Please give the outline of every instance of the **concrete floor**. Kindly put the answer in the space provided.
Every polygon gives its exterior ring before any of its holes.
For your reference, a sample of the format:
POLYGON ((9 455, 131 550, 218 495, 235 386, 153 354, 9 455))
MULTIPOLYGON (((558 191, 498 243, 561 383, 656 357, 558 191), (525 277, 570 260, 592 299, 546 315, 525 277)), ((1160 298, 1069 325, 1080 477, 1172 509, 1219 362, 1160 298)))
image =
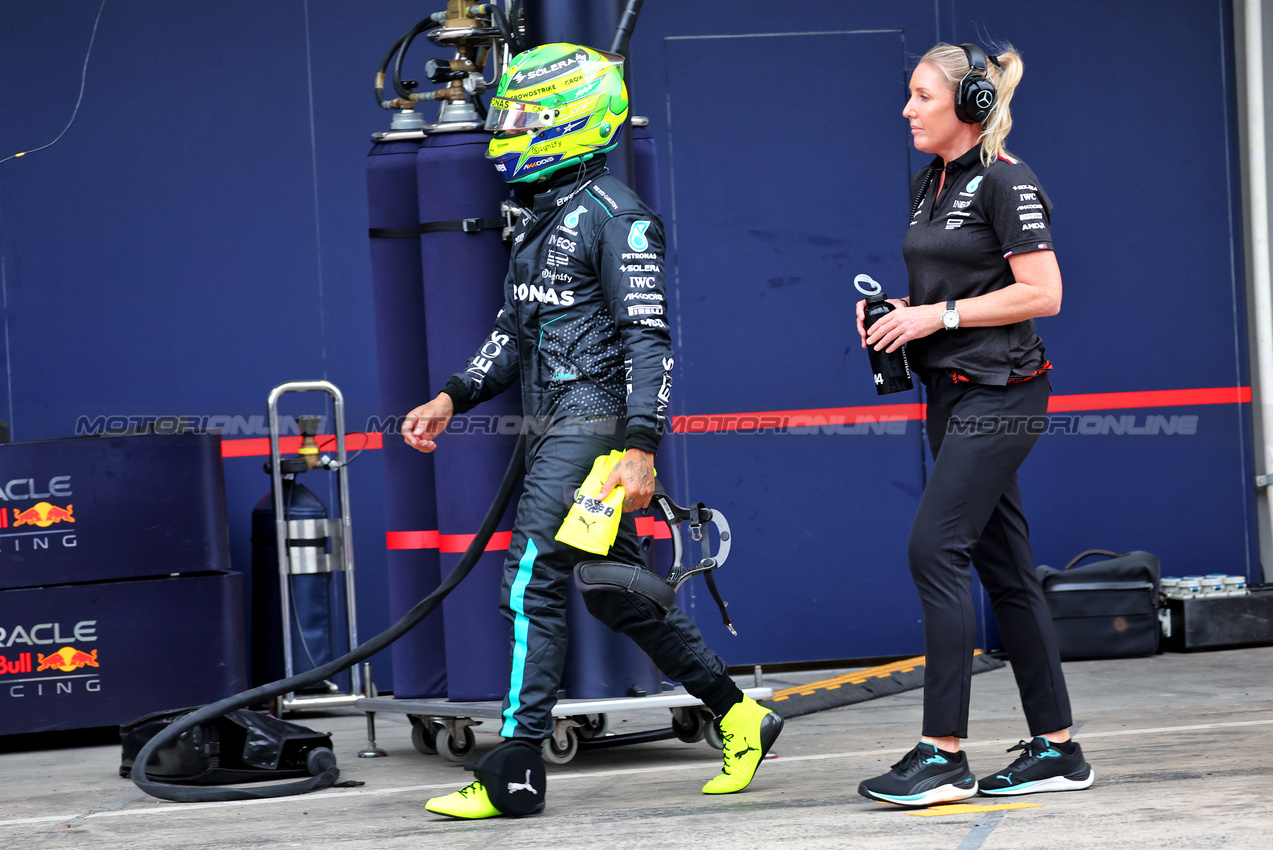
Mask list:
MULTIPOLYGON (((1077 723, 1075 731, 1098 778, 1091 790, 1003 799, 972 798, 975 805, 1029 804, 1030 808, 908 810, 866 800, 855 793, 858 781, 885 770, 918 739, 920 690, 792 719, 750 788, 740 794, 713 798, 698 790, 719 768, 719 754, 704 743, 661 742, 582 752, 569 765, 550 767, 549 808, 538 818, 456 822, 425 812, 424 799, 459 788, 471 777, 461 766, 414 751, 405 715, 377 715, 378 742, 391 756, 373 761, 356 758, 367 741, 364 716, 351 710, 288 718, 333 734, 343 778, 362 780, 366 786, 252 803, 178 804, 154 800, 117 775, 120 751, 117 744, 0 753, 0 846, 7 848, 351 848, 652 847, 753 848, 782 843, 785 847, 932 848, 951 850, 1055 848, 1273 848, 1273 647, 1128 660, 1066 663, 1077 723)), ((966 744, 974 774, 993 772, 1013 760, 1004 751, 1025 734, 1011 670, 1005 667, 974 677, 971 738, 966 744)), ((610 717, 615 732, 666 725, 667 711, 647 710, 610 717)), ((820 674, 767 675, 765 684, 777 688, 818 679, 820 674)), ((479 749, 495 741, 485 726, 478 729, 479 749)))

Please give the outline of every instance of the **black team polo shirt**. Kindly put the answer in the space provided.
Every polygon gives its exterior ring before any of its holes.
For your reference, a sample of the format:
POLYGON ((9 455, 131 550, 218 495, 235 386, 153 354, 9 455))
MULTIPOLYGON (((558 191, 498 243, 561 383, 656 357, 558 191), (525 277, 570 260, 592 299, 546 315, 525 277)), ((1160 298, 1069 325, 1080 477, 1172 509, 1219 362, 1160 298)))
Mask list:
MULTIPOLYGON (((1015 281, 1007 258, 1017 254, 1053 249, 1050 222, 1052 205, 1031 169, 1021 161, 1003 154, 988 167, 981 163, 979 145, 945 166, 946 178, 940 197, 936 197, 943 163, 938 156, 929 167, 933 175, 918 209, 913 214, 902 248, 909 275, 910 304, 917 306, 957 301, 1000 290, 1015 281)), ((941 330, 907 344, 909 363, 924 376, 934 372, 954 373, 978 383, 999 385, 1038 374, 1047 364, 1043 345, 1031 320, 1003 326, 941 330)), ((927 168, 911 177, 912 199, 918 194, 927 168)))

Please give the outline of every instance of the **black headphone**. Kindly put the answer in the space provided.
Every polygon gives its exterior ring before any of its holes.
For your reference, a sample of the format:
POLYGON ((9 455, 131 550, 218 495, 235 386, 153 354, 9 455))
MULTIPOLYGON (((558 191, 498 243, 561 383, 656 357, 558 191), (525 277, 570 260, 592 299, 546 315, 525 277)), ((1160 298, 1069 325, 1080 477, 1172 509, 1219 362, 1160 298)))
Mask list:
MULTIPOLYGON (((958 84, 955 95, 955 111, 958 118, 966 124, 984 123, 997 99, 997 93, 994 85, 987 77, 987 56, 980 46, 973 44, 960 44, 961 48, 967 57, 970 68, 958 84)), ((995 59, 988 60, 999 66, 995 59)))

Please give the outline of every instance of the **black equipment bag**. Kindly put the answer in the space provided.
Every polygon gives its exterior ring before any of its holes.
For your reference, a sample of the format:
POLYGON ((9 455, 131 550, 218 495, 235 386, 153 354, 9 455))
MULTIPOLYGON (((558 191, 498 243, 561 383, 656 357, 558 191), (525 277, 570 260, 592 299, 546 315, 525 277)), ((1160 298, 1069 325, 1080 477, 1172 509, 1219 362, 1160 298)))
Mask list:
POLYGON ((1158 614, 1158 592, 1160 565, 1158 557, 1148 552, 1134 551, 1119 555, 1107 550, 1089 550, 1079 554, 1061 570, 1039 565, 1037 572, 1056 630, 1062 660, 1076 660, 1139 657, 1152 655, 1160 649, 1161 627, 1158 614), (1104 555, 1107 559, 1080 566, 1075 565, 1092 555, 1104 555))
MULTIPOLYGON (((321 772, 311 755, 324 748, 330 756, 332 741, 329 735, 262 713, 240 709, 196 725, 179 735, 173 742, 156 750, 147 764, 147 774, 150 778, 178 784, 212 785, 315 775, 321 772)), ((165 727, 196 708, 186 708, 147 715, 121 727, 122 753, 120 776, 127 778, 142 747, 165 727)))

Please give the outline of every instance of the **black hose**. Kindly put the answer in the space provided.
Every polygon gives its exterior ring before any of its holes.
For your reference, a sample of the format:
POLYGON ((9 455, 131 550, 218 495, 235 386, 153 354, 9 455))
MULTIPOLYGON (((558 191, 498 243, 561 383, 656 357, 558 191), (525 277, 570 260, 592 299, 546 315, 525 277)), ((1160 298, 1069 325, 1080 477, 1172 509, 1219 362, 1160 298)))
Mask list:
MULTIPOLYGON (((522 0, 511 0, 508 16, 510 28, 515 30, 522 18, 522 0)), ((522 42, 519 37, 518 43, 523 51, 529 46, 522 42)))
POLYGON ((430 23, 436 27, 437 23, 433 14, 420 21, 407 33, 397 39, 383 57, 378 67, 376 76, 375 93, 377 104, 385 109, 393 109, 391 102, 384 99, 384 89, 385 75, 390 63, 401 50, 409 35, 414 39, 414 34, 429 28, 430 23))
POLYGON ((378 67, 375 82, 374 92, 377 104, 383 109, 392 109, 390 101, 385 100, 384 93, 385 74, 390 62, 399 50, 406 36, 405 34, 396 40, 385 55, 378 67))
POLYGON ((176 802, 220 802, 288 796, 329 787, 339 778, 339 771, 333 763, 319 775, 295 782, 254 788, 199 788, 173 785, 148 780, 146 766, 155 752, 198 724, 259 702, 266 701, 322 681, 365 660, 391 644, 424 619, 471 571, 485 550, 486 545, 503 515, 523 472, 526 436, 521 434, 496 495, 475 537, 456 566, 437 588, 388 629, 341 657, 313 670, 249 690, 208 705, 175 720, 144 745, 131 768, 131 777, 139 789, 152 796, 176 802))
POLYGON ((420 33, 438 26, 439 22, 431 16, 422 20, 403 36, 396 52, 394 63, 392 79, 395 91, 401 98, 409 98, 413 92, 403 86, 401 70, 404 58, 411 44, 420 33))
POLYGON ((499 6, 495 4, 482 4, 483 11, 490 13, 493 21, 500 32, 501 36, 508 45, 513 54, 518 54, 525 51, 526 47, 513 32, 509 20, 499 6))
POLYGON ((507 43, 514 55, 527 49, 514 32, 510 21, 515 21, 517 17, 517 10, 513 8, 511 18, 505 15, 504 11, 496 4, 477 4, 469 8, 468 13, 474 15, 490 15, 503 40, 507 43))
POLYGON ((628 0, 627 4, 615 33, 609 52, 627 58, 630 39, 639 15, 643 0, 628 0))

